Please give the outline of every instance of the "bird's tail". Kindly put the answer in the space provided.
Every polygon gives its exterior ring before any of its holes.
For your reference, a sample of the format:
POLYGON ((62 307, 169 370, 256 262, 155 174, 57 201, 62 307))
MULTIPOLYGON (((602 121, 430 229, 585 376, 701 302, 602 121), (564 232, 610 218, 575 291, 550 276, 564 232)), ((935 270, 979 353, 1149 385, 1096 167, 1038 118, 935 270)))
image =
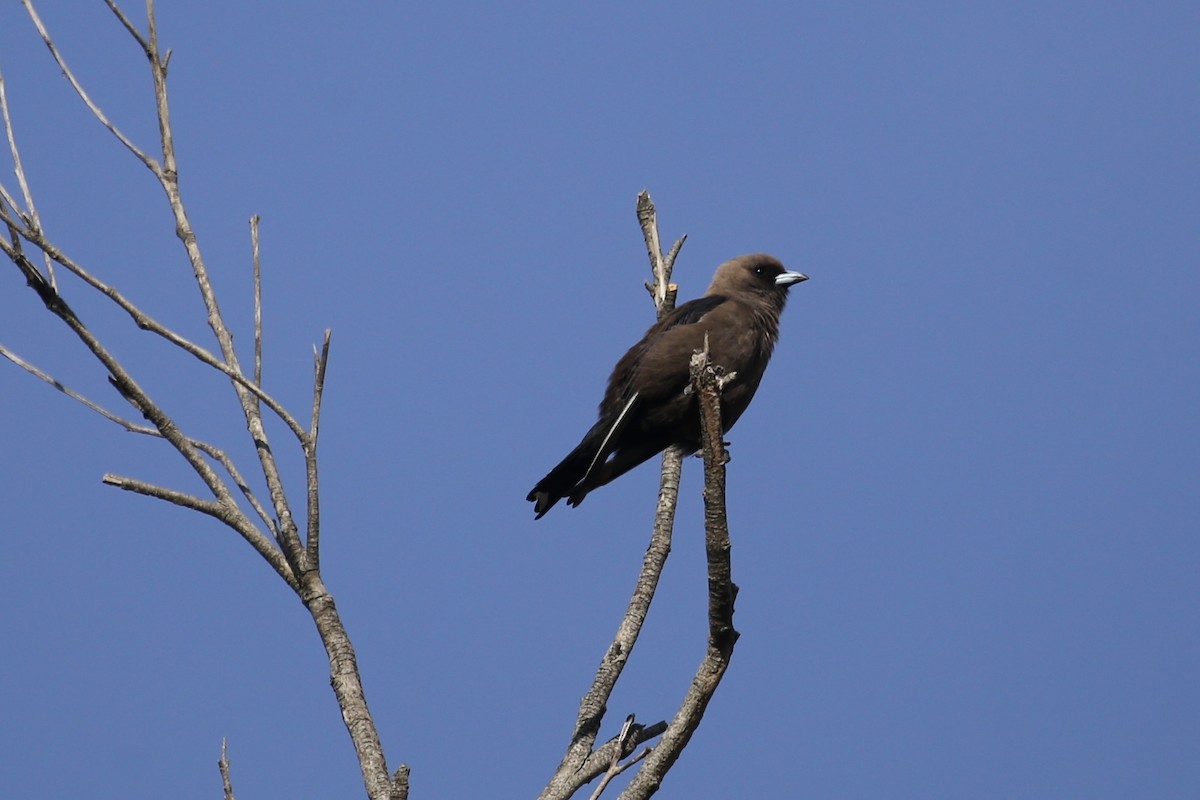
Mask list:
POLYGON ((574 494, 577 486, 584 479, 592 465, 610 427, 607 421, 602 420, 593 427, 576 447, 535 486, 527 496, 527 500, 535 503, 535 519, 539 519, 563 498, 574 494))

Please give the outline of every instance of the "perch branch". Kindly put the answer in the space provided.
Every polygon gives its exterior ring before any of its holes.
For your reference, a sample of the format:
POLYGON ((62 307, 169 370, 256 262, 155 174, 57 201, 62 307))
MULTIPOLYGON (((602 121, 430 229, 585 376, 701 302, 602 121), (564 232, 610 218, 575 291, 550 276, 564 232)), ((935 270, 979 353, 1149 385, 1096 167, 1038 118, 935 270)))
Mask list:
POLYGON ((738 589, 731 579, 730 541, 725 503, 725 465, 728 459, 724 446, 720 407, 720 377, 709 361, 707 337, 704 350, 693 356, 691 363, 692 385, 699 401, 703 444, 704 471, 705 531, 709 591, 708 614, 709 631, 706 652, 678 711, 657 745, 650 752, 640 769, 620 796, 621 800, 643 800, 657 791, 665 774, 675 762, 699 725, 709 702, 723 678, 739 635, 733 625, 734 603, 738 589))
MULTIPOLYGON (((673 446, 663 454, 660 487, 653 529, 634 590, 615 637, 602 658, 591 687, 583 697, 567 753, 538 800, 570 797, 577 789, 608 769, 608 762, 595 758, 598 751, 593 750, 611 694, 635 645, 657 588, 670 549, 683 455, 673 446)), ((675 287, 669 281, 674 258, 686 237, 677 241, 669 258, 661 253, 655 208, 646 191, 638 195, 637 214, 649 255, 654 285, 664 287, 661 295, 652 291, 659 319, 674 309, 675 287)))

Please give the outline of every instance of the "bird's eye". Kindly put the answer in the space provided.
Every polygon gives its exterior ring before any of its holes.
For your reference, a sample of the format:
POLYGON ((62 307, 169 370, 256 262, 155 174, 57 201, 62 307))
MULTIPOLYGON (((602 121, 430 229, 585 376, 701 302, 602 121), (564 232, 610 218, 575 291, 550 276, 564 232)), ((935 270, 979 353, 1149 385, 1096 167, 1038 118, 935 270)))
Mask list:
POLYGON ((755 268, 755 273, 759 275, 763 274, 763 267, 760 266, 755 268))

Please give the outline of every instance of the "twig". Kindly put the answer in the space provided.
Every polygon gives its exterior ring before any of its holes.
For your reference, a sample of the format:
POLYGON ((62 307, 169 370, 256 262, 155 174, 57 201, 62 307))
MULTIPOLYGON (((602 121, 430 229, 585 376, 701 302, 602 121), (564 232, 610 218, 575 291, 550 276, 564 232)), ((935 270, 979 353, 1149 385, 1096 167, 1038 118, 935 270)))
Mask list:
POLYGON ((0 342, 0 355, 31 374, 50 385, 59 391, 128 431, 147 435, 162 436, 157 430, 149 426, 134 423, 111 412, 65 385, 36 366, 26 361, 0 342))
POLYGON ((409 793, 410 771, 410 767, 406 764, 401 764, 396 770, 392 778, 390 791, 388 800, 408 800, 409 793))
POLYGON ((226 470, 262 522, 267 530, 275 535, 275 523, 251 489, 230 457, 222 450, 200 440, 192 439, 193 444, 208 455, 219 462, 226 470))
MULTIPOLYGON (((93 116, 155 175, 171 208, 176 233, 184 248, 220 353, 217 357, 155 322, 118 293, 75 265, 66 266, 60 252, 4 192, 0 215, 14 241, 0 240, 0 250, 15 264, 50 311, 62 319, 107 370, 115 387, 187 461, 216 498, 209 500, 134 479, 106 474, 105 482, 215 516, 250 542, 297 594, 312 617, 329 659, 331 684, 355 750, 368 796, 374 800, 402 800, 407 794, 407 767, 389 775, 377 729, 367 706, 353 648, 333 600, 305 550, 264 424, 260 403, 268 406, 286 423, 303 447, 307 459, 315 459, 320 403, 328 354, 328 339, 318 367, 314 415, 307 431, 254 381, 244 375, 181 194, 166 81, 171 52, 160 52, 154 0, 146 1, 147 34, 143 37, 112 0, 105 2, 145 54, 150 66, 161 151, 161 163, 137 148, 95 104, 69 69, 29 0, 22 1, 54 59, 93 116), (181 432, 175 424, 76 315, 54 287, 21 251, 22 238, 117 302, 145 329, 154 331, 229 377, 241 406, 267 488, 276 523, 268 526, 276 536, 274 543, 252 523, 207 458, 209 454, 181 432)), ((310 464, 310 502, 315 502, 316 473, 310 464)), ((318 521, 314 512, 310 521, 315 531, 318 521)), ((265 509, 256 504, 256 510, 265 518, 265 509)))
POLYGON ((230 773, 230 766, 227 755, 227 743, 225 739, 222 739, 221 750, 221 755, 218 764, 219 769, 222 779, 224 800, 235 800, 230 773))
POLYGON ((262 385, 262 297, 259 234, 260 216, 256 214, 250 218, 250 225, 252 249, 254 320, 254 384, 262 385))
MULTIPOLYGON (((0 342, 0 355, 56 389, 129 432, 159 438, 163 438, 161 432, 150 426, 135 423, 117 415, 72 389, 39 368, 23 359, 0 342)), ((194 446, 222 464, 230 476, 268 529, 273 529, 273 523, 230 457, 222 450, 204 441, 188 437, 194 446)))
MULTIPOLYGON (((2 113, 4 126, 11 156, 13 160, 14 170, 24 201, 27 212, 20 212, 8 191, 4 191, 4 199, 14 210, 21 214, 29 226, 37 230, 41 230, 41 223, 27 179, 15 137, 15 130, 11 122, 3 75, 0 73, 0 113, 2 113)), ((47 277, 51 287, 57 289, 57 284, 52 261, 43 254, 47 270, 47 277)))
POLYGON ((103 483, 124 490, 163 500, 169 503, 194 510, 210 516, 219 517, 224 516, 225 506, 214 500, 205 500, 183 492, 132 478, 106 473, 102 478, 103 483))
MULTIPOLYGON (((161 164, 138 148, 114 125, 93 101, 67 66, 30 0, 22 0, 42 39, 79 96, 101 123, 155 175, 167 196, 175 221, 176 232, 186 251, 207 312, 208 323, 219 343, 223 364, 210 356, 206 361, 231 377, 252 437, 276 516, 279 520, 277 535, 294 571, 301 571, 306 557, 255 397, 267 403, 267 397, 243 376, 230 333, 221 314, 197 240, 179 190, 178 176, 166 81, 169 56, 160 58, 153 0, 147 0, 148 36, 142 37, 124 15, 110 3, 110 7, 142 49, 150 64, 162 154, 161 164)), ((166 337, 180 346, 186 341, 173 334, 166 337)), ((200 357, 200 348, 193 345, 187 350, 200 357)), ((297 424, 293 431, 303 441, 304 434, 297 424)), ((287 422, 287 413, 272 407, 287 422)))
POLYGON ((331 329, 326 329, 323 340, 322 348, 319 353, 314 346, 314 385, 312 406, 311 425, 309 433, 309 439, 314 449, 318 438, 319 424, 328 359, 331 340, 331 329))
POLYGON ((622 755, 630 740, 634 731, 635 715, 628 715, 616 740, 608 768, 589 800, 598 800, 612 778, 618 775, 631 764, 639 760, 642 756, 624 765, 621 764, 622 755))
POLYGON ((319 569, 320 550, 319 549, 320 521, 319 487, 317 450, 320 416, 331 341, 331 329, 326 329, 321 350, 318 354, 314 346, 314 381, 311 426, 307 442, 304 448, 306 472, 307 513, 306 549, 310 569, 319 569))
POLYGON ((653 281, 645 284, 653 299, 660 319, 674 309, 674 298, 675 286, 671 283, 674 261, 687 238, 686 234, 675 242, 665 257, 662 252, 656 216, 656 208, 648 192, 644 190, 637 196, 637 214, 643 233, 651 266, 653 281))
POLYGON ((117 488, 157 499, 211 516, 237 531, 275 570, 295 591, 299 586, 290 565, 271 540, 254 526, 237 507, 226 501, 216 500, 205 500, 183 492, 132 478, 106 473, 102 478, 103 483, 117 488))
POLYGON ((126 312, 140 329, 156 334, 233 380, 262 401, 278 416, 302 443, 307 433, 297 420, 276 400, 255 383, 199 345, 192 342, 159 322, 129 300, 118 290, 97 278, 43 237, 41 233, 22 226, 0 206, 0 221, 17 228, 21 236, 45 253, 50 258, 84 281, 88 285, 110 299, 126 312))
POLYGON ((140 149, 111 122, 99 106, 94 102, 66 63, 30 0, 21 1, 43 41, 57 64, 76 92, 99 122, 144 164, 156 174, 161 174, 161 168, 155 160, 140 149))
POLYGON ((289 585, 295 586, 294 570, 282 559, 280 551, 264 544, 262 535, 237 507, 227 486, 211 467, 191 438, 183 434, 173 420, 155 403, 122 365, 79 318, 57 291, 52 288, 28 258, 7 242, 0 238, 0 249, 18 268, 49 310, 68 326, 109 373, 110 380, 117 389, 185 459, 217 499, 221 513, 212 513, 214 507, 201 504, 196 510, 212 514, 238 531, 276 570, 289 585))
POLYGON ((124 13, 112 0, 105 0, 106 4, 133 38, 137 41, 147 55, 149 55, 150 49, 149 44, 124 13))

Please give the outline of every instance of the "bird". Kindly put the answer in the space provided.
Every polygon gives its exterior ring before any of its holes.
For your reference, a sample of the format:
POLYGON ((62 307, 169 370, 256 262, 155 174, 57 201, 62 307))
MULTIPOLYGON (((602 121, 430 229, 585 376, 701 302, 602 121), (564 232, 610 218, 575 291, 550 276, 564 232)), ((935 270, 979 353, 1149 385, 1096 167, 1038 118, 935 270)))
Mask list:
POLYGON ((615 365, 599 408, 598 419, 577 446, 530 491, 526 499, 534 503, 535 519, 540 519, 565 496, 570 506, 578 506, 589 492, 608 483, 673 445, 688 455, 701 448, 698 403, 690 388, 690 357, 704 346, 706 335, 712 364, 722 368, 727 379, 721 394, 722 426, 727 432, 745 411, 758 388, 778 337, 780 316, 786 302, 789 287, 808 279, 803 273, 787 270, 777 257, 760 253, 740 256, 720 264, 704 296, 682 304, 658 321, 615 365))

